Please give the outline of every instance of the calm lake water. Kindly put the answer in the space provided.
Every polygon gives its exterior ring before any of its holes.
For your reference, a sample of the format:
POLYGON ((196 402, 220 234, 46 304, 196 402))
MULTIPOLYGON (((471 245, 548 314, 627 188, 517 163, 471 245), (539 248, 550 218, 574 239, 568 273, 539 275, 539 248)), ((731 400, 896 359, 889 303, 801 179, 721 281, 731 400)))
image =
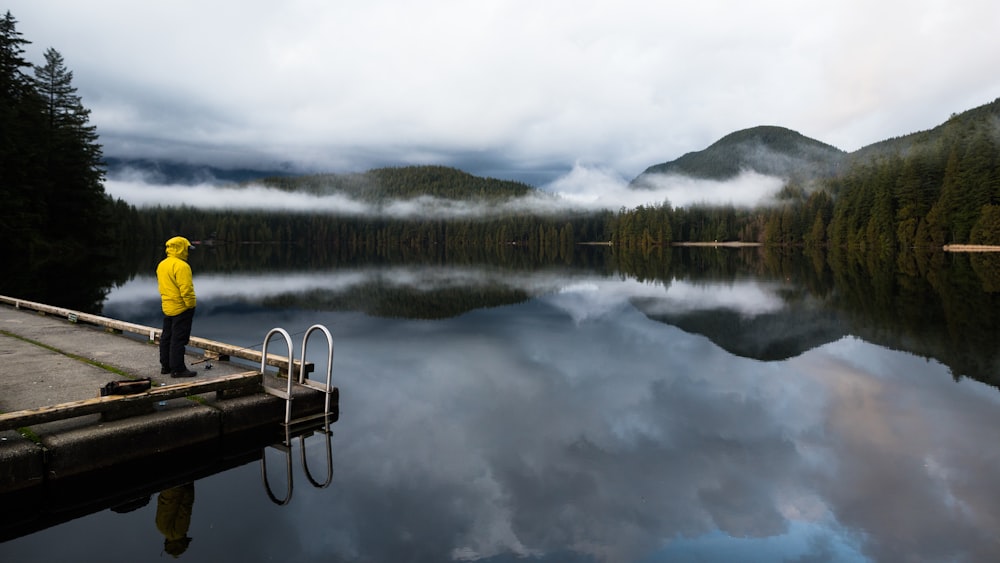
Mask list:
MULTIPOLYGON (((298 335, 315 322, 329 327, 335 339, 334 380, 341 392, 340 419, 332 427, 333 481, 323 490, 308 484, 294 442, 292 501, 280 507, 268 499, 258 462, 196 480, 188 548, 180 557, 192 561, 600 561, 995 561, 1000 557, 1000 391, 988 379, 995 376, 995 355, 969 362, 982 368, 974 377, 958 373, 920 344, 929 340, 927 327, 892 330, 893 303, 867 321, 836 286, 815 292, 794 274, 705 276, 641 282, 631 275, 563 268, 506 271, 480 266, 381 266, 260 272, 200 272, 193 258, 199 303, 195 335, 245 346, 258 345, 273 326, 298 335)), ((132 512, 103 511, 0 544, 2 561, 146 561, 169 556, 156 526, 156 498, 132 512)), ((141 274, 108 294, 104 315, 145 324, 159 324, 155 279, 141 274)), ((304 442, 312 471, 322 474, 327 453, 321 436, 304 442)), ((283 489, 284 454, 268 449, 264 461, 283 489)), ((310 341, 310 354, 326 354, 310 341)))

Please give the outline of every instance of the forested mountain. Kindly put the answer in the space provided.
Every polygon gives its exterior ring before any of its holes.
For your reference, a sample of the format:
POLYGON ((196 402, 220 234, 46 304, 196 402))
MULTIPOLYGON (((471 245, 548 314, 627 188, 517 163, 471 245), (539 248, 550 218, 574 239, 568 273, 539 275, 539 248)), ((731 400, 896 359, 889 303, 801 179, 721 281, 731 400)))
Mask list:
POLYGON ((873 143, 849 154, 849 162, 859 163, 893 155, 908 157, 917 153, 942 152, 944 144, 954 142, 957 138, 985 134, 996 136, 1000 135, 1000 98, 990 103, 959 113, 952 114, 947 121, 931 129, 891 138, 873 143))
POLYGON ((113 179, 133 175, 141 176, 148 183, 168 185, 180 184, 184 185, 240 183, 267 177, 290 176, 290 172, 279 170, 244 168, 222 168, 215 166, 158 159, 107 157, 105 161, 108 178, 113 179))
POLYGON ((939 248, 948 243, 1000 244, 1000 99, 956 115, 936 128, 876 143, 849 154, 822 149, 827 145, 805 141, 796 133, 775 128, 756 128, 731 134, 700 153, 691 153, 675 161, 651 167, 633 182, 634 186, 651 185, 654 172, 688 173, 703 178, 723 178, 742 167, 785 177, 785 186, 777 195, 778 204, 754 208, 696 206, 688 208, 659 207, 630 209, 616 216, 611 230, 617 243, 648 248, 668 241, 714 241, 737 240, 777 245, 820 246, 892 254, 920 248, 939 248), (746 157, 758 146, 772 147, 788 158, 754 160, 746 157), (783 175, 775 162, 792 163, 783 175), (773 132, 770 142, 759 140, 773 132))
POLYGON ((829 243, 838 246, 887 249, 920 246, 938 246, 951 243, 1000 244, 1000 99, 954 116, 933 129, 870 145, 849 156, 850 166, 825 186, 835 198, 836 208, 829 227, 829 243))
POLYGON ((303 191, 319 195, 340 193, 361 201, 376 202, 393 199, 408 199, 424 196, 432 196, 445 199, 462 200, 476 199, 489 201, 507 199, 538 192, 531 186, 518 182, 479 177, 451 167, 429 165, 380 168, 361 173, 341 174, 324 174, 290 177, 271 177, 258 180, 263 185, 289 191, 303 191))
POLYGON ((703 150, 686 154, 675 160, 651 166, 631 182, 634 188, 650 187, 651 176, 659 174, 674 174, 704 179, 725 180, 737 176, 741 171, 750 170, 763 174, 792 179, 801 182, 834 174, 846 154, 841 150, 786 128, 773 126, 760 126, 730 133, 703 150))

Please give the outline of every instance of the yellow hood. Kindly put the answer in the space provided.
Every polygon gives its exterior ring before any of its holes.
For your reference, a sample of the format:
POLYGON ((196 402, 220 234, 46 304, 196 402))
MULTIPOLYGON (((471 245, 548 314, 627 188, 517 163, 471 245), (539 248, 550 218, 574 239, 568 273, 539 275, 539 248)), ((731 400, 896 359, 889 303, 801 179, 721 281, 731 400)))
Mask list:
POLYGON ((189 250, 193 248, 189 240, 183 237, 177 236, 168 240, 165 245, 166 255, 178 258, 187 261, 189 250))

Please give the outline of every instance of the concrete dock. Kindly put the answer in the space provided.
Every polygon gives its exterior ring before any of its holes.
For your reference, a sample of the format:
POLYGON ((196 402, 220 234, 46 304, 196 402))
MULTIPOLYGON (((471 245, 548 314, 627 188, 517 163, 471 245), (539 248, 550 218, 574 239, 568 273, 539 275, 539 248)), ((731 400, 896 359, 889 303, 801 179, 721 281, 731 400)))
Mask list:
MULTIPOLYGON (((284 426, 287 401, 264 392, 266 387, 286 389, 287 377, 269 370, 262 374, 257 363, 228 361, 231 352, 255 353, 229 345, 192 338, 188 361, 198 374, 195 378, 174 379, 160 374, 156 341, 160 330, 0 297, 0 495, 52 487, 63 480, 78 479, 159 458, 166 454, 196 451, 201 460, 215 452, 232 451, 232 443, 245 443, 248 435, 271 435, 284 426), (98 397, 108 382, 152 378, 150 391, 128 396, 98 397)), ((293 391, 294 418, 322 415, 327 394, 298 386, 293 391)), ((323 418, 336 421, 338 390, 331 388, 332 414, 323 418)), ((286 359, 268 357, 267 364, 288 368, 286 359)))

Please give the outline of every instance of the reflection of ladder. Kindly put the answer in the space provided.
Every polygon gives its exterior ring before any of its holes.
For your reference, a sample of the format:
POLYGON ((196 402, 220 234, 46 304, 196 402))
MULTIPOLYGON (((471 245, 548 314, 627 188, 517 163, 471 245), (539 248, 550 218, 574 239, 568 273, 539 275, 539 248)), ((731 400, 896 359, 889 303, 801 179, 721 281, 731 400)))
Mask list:
POLYGON ((285 437, 282 443, 269 446, 285 454, 286 489, 284 497, 280 499, 273 492, 270 485, 267 470, 267 448, 261 451, 261 474, 265 490, 268 497, 272 502, 278 505, 284 505, 291 501, 293 488, 292 453, 292 440, 296 435, 299 439, 300 457, 304 472, 310 483, 317 488, 325 488, 331 484, 333 478, 332 449, 331 440, 332 434, 330 430, 331 416, 325 416, 321 425, 318 420, 313 420, 311 424, 307 422, 305 427, 293 431, 294 425, 285 425, 285 437), (312 435, 314 431, 325 436, 326 452, 326 464, 327 476, 324 482, 320 482, 315 479, 310 471, 305 450, 306 446, 306 438, 312 435))
POLYGON ((331 384, 333 355, 333 344, 332 335, 324 325, 313 325, 306 331, 302 341, 300 366, 298 378, 294 376, 295 366, 292 340, 288 332, 281 328, 273 328, 264 339, 261 366, 261 375, 265 372, 268 343, 275 334, 280 334, 284 337, 288 351, 287 390, 264 386, 264 392, 286 400, 286 407, 284 427, 285 437, 283 443, 270 446, 285 453, 286 479, 287 486, 284 498, 278 499, 271 489, 267 473, 266 448, 261 454, 261 467, 263 483, 268 496, 275 504, 284 505, 291 500, 293 486, 292 477, 292 440, 296 435, 300 441, 301 462, 307 478, 314 487, 325 488, 331 483, 333 478, 331 436, 331 395, 337 391, 331 384), (326 380, 325 384, 310 380, 307 376, 306 365, 307 344, 312 331, 321 330, 325 335, 328 343, 327 356, 326 380), (292 419, 293 385, 318 391, 325 394, 324 413, 292 419), (327 478, 322 483, 314 479, 309 469, 305 448, 305 439, 315 432, 325 435, 327 478), (322 417, 322 424, 317 420, 322 417))
POLYGON ((294 378, 294 350, 291 338, 288 332, 281 328, 272 328, 264 339, 260 371, 264 375, 266 366, 267 348, 270 340, 276 334, 281 334, 285 339, 288 351, 288 359, 287 388, 284 392, 278 388, 264 386, 264 392, 286 400, 285 426, 294 422, 291 417, 292 411, 292 390, 294 385, 319 391, 325 394, 325 404, 323 416, 329 416, 331 408, 331 396, 336 390, 331 386, 333 353, 333 340, 330 332, 324 325, 313 325, 306 331, 302 341, 300 366, 298 378, 294 378), (326 380, 325 384, 308 379, 306 371, 306 356, 308 339, 314 330, 320 330, 326 335, 328 346, 326 380))

